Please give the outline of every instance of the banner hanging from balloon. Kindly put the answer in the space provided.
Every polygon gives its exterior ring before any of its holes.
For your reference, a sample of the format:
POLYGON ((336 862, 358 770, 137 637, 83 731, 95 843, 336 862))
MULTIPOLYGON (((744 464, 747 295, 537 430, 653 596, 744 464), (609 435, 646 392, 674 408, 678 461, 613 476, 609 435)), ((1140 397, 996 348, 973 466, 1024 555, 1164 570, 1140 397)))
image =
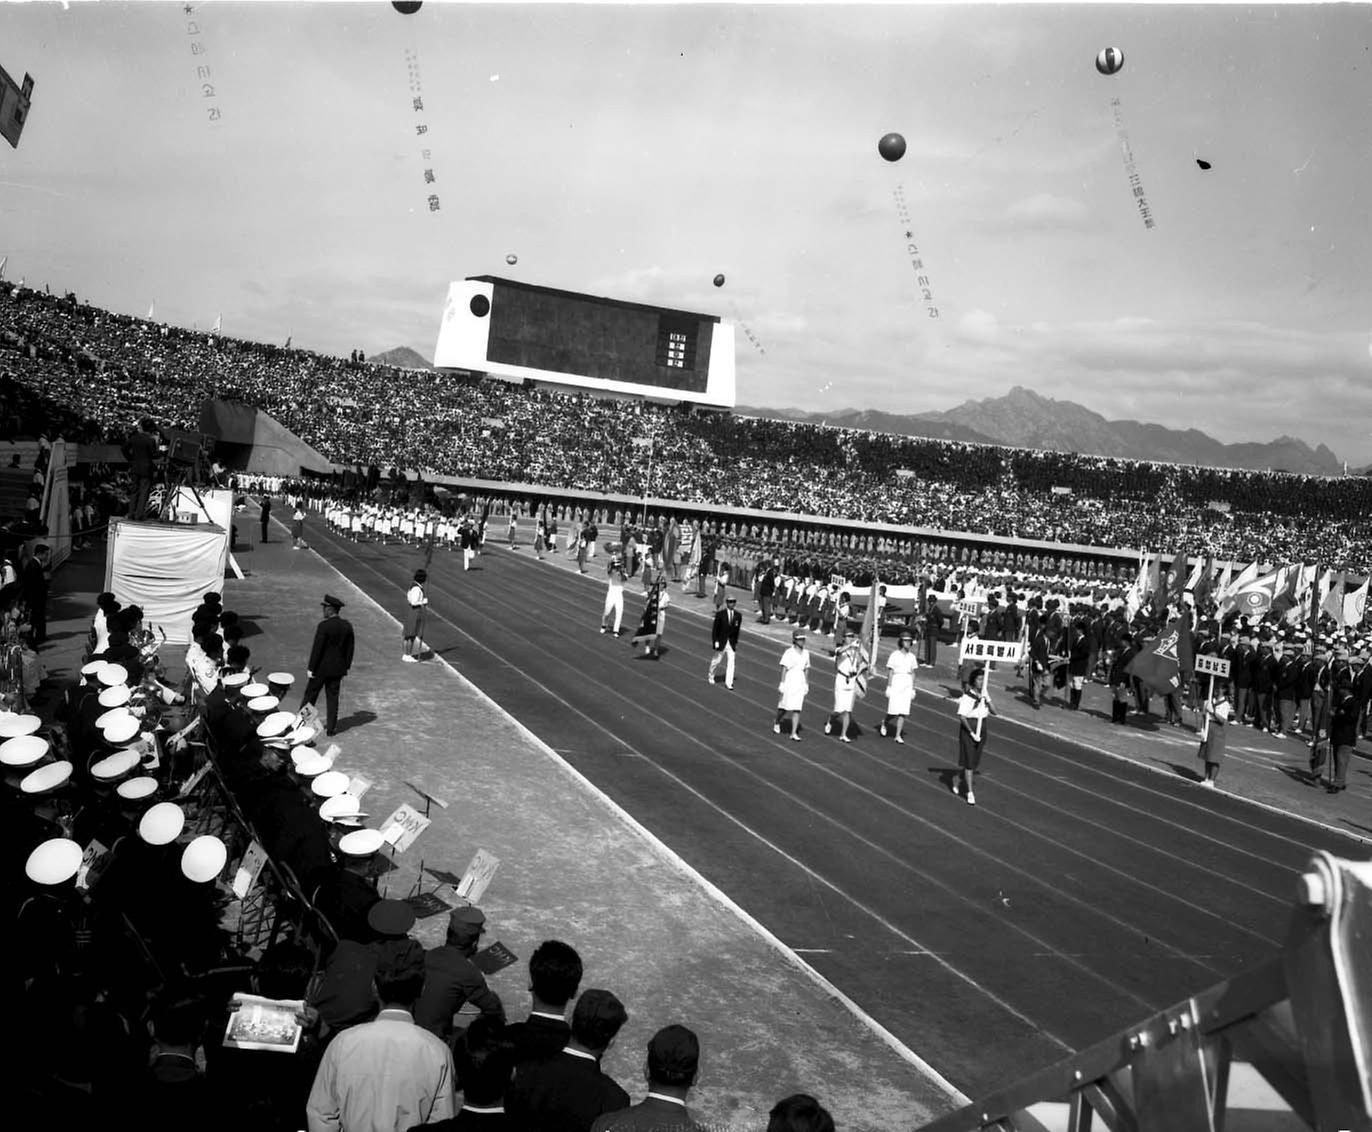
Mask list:
POLYGON ((186 17, 185 29, 190 45, 190 52, 195 64, 195 75, 199 89, 199 95, 209 121, 222 121, 222 114, 217 99, 217 91, 211 67, 208 60, 208 51, 199 22, 195 17, 196 11, 194 6, 188 3, 183 5, 183 13, 186 17))
POLYGON ((739 312, 736 304, 730 299, 730 306, 734 316, 735 322, 742 331, 747 339, 760 355, 766 356, 767 351, 744 320, 739 312))
MULTIPOLYGON (((416 48, 405 48, 405 54, 413 114, 425 115, 419 57, 416 48)), ((423 179, 426 186, 436 186, 436 176, 432 163, 432 152, 428 138, 429 126, 422 119, 415 124, 415 136, 420 139, 419 152, 423 166, 423 179)), ((427 195, 427 204, 430 212, 440 212, 440 198, 432 188, 427 195)))
POLYGON ((897 185, 893 192, 898 216, 905 240, 905 253, 915 274, 916 290, 921 297, 929 318, 936 319, 940 317, 939 310, 935 303, 930 280, 914 235, 911 215, 902 185, 897 185))
POLYGON ((1128 178, 1131 191, 1135 199, 1146 228, 1151 230, 1156 226, 1137 170, 1123 119, 1120 99, 1116 97, 1111 100, 1115 127, 1122 151, 1124 166, 1128 178))

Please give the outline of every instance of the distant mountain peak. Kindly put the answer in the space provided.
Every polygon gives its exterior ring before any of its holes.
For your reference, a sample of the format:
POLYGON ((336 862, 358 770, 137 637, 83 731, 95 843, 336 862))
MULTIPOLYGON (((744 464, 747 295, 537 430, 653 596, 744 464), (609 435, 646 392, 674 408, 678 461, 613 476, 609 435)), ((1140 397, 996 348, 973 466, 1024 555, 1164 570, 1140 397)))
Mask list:
POLYGON ((409 347, 401 346, 371 356, 367 359, 372 364, 393 366, 399 368, 427 370, 433 368, 432 364, 419 352, 409 347))

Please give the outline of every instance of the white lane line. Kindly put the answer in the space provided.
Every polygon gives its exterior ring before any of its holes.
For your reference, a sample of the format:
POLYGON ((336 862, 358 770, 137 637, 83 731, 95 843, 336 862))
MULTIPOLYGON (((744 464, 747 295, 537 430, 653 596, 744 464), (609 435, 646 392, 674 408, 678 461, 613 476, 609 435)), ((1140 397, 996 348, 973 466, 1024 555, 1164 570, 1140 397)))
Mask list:
MULTIPOLYGON (((886 1045, 962 1107, 972 1102, 926 1061, 830 981, 801 959, 795 948, 791 948, 561 756, 543 740, 442 657, 437 658, 465 688, 506 718, 530 743, 543 752, 674 867, 758 935, 768 945, 830 997, 841 1004, 886 1045)), ((942 959, 942 966, 1038 1033, 1071 1053, 1071 1047, 942 959)), ((701 795, 701 800, 844 899, 868 911, 842 891, 701 795)), ((399 627, 402 623, 321 554, 315 553, 345 583, 399 627)), ((574 714, 584 714, 532 677, 529 682, 574 714)), ((447 618, 434 613, 478 647, 488 650, 481 642, 447 618)), ((867 912, 895 934, 912 943, 916 942, 873 912, 867 912)), ((350 558, 385 581, 380 571, 343 549, 350 558)), ((597 722, 584 716, 591 724, 605 731, 597 722)), ((682 788, 700 796, 684 782, 682 788)))

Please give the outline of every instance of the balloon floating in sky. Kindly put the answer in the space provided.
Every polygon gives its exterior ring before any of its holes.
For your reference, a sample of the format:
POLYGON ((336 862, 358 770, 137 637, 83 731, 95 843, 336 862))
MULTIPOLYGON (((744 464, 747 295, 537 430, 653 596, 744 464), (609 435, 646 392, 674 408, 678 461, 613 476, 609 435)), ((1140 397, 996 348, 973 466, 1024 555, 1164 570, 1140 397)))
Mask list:
POLYGON ((518 257, 514 254, 508 254, 505 258, 506 263, 512 266, 518 263, 518 257))
POLYGON ((1212 165, 1210 162, 1200 158, 1196 158, 1196 163, 1199 168, 1207 171, 1211 169, 1212 165))
POLYGON ((412 15, 418 12, 422 6, 422 0, 392 0, 392 7, 399 13, 403 15, 412 15))
POLYGON ((1100 74, 1108 76, 1117 73, 1123 67, 1124 57, 1122 52, 1119 48, 1109 47, 1100 51, 1096 58, 1096 68, 1100 74))
POLYGON ((714 287, 722 287, 725 282, 725 277, 722 273, 716 275, 713 280, 714 287))
POLYGON ((889 162, 895 162, 901 159, 906 151, 906 142, 901 134, 892 132, 885 135, 879 140, 878 149, 880 156, 889 162))

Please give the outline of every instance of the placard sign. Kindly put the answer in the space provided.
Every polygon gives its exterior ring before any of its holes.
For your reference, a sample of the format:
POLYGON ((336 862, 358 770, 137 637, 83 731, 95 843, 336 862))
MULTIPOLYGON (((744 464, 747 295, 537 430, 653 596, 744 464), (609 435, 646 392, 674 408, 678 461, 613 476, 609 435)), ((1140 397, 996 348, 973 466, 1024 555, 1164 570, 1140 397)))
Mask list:
POLYGON ((503 943, 496 941, 486 948, 475 953, 472 957, 473 964, 485 974, 491 975, 517 962, 517 956, 507 947, 503 943))
POLYGON ((960 616, 972 618, 979 618, 985 611, 987 607, 986 603, 975 599, 960 599, 953 603, 954 609, 960 616))
POLYGON ((255 885, 267 858, 266 851, 260 843, 255 840, 249 844, 240 863, 231 886, 234 893, 240 900, 244 900, 255 885))
POLYGON ((962 642, 959 652, 959 661, 1001 662, 1017 664, 1022 660, 1024 646, 1022 641, 985 640, 978 638, 967 638, 962 642))
POLYGON ((1230 659, 1209 655, 1202 654, 1195 656, 1195 673, 1199 676, 1211 676, 1223 679, 1229 679, 1231 664, 1230 659))
POLYGON ((430 819, 421 814, 405 802, 381 825, 383 840, 392 845, 396 853, 404 853, 428 827, 431 823, 430 819))
POLYGON ((478 849, 456 889, 457 895, 472 904, 478 904, 494 876, 500 861, 495 855, 484 849, 478 849))
POLYGON ((350 780, 345 792, 360 801, 372 785, 372 781, 361 775, 354 775, 350 780))
POLYGON ((88 891, 95 886, 109 858, 109 848, 97 839, 93 839, 85 848, 75 879, 75 885, 78 890, 88 891))

